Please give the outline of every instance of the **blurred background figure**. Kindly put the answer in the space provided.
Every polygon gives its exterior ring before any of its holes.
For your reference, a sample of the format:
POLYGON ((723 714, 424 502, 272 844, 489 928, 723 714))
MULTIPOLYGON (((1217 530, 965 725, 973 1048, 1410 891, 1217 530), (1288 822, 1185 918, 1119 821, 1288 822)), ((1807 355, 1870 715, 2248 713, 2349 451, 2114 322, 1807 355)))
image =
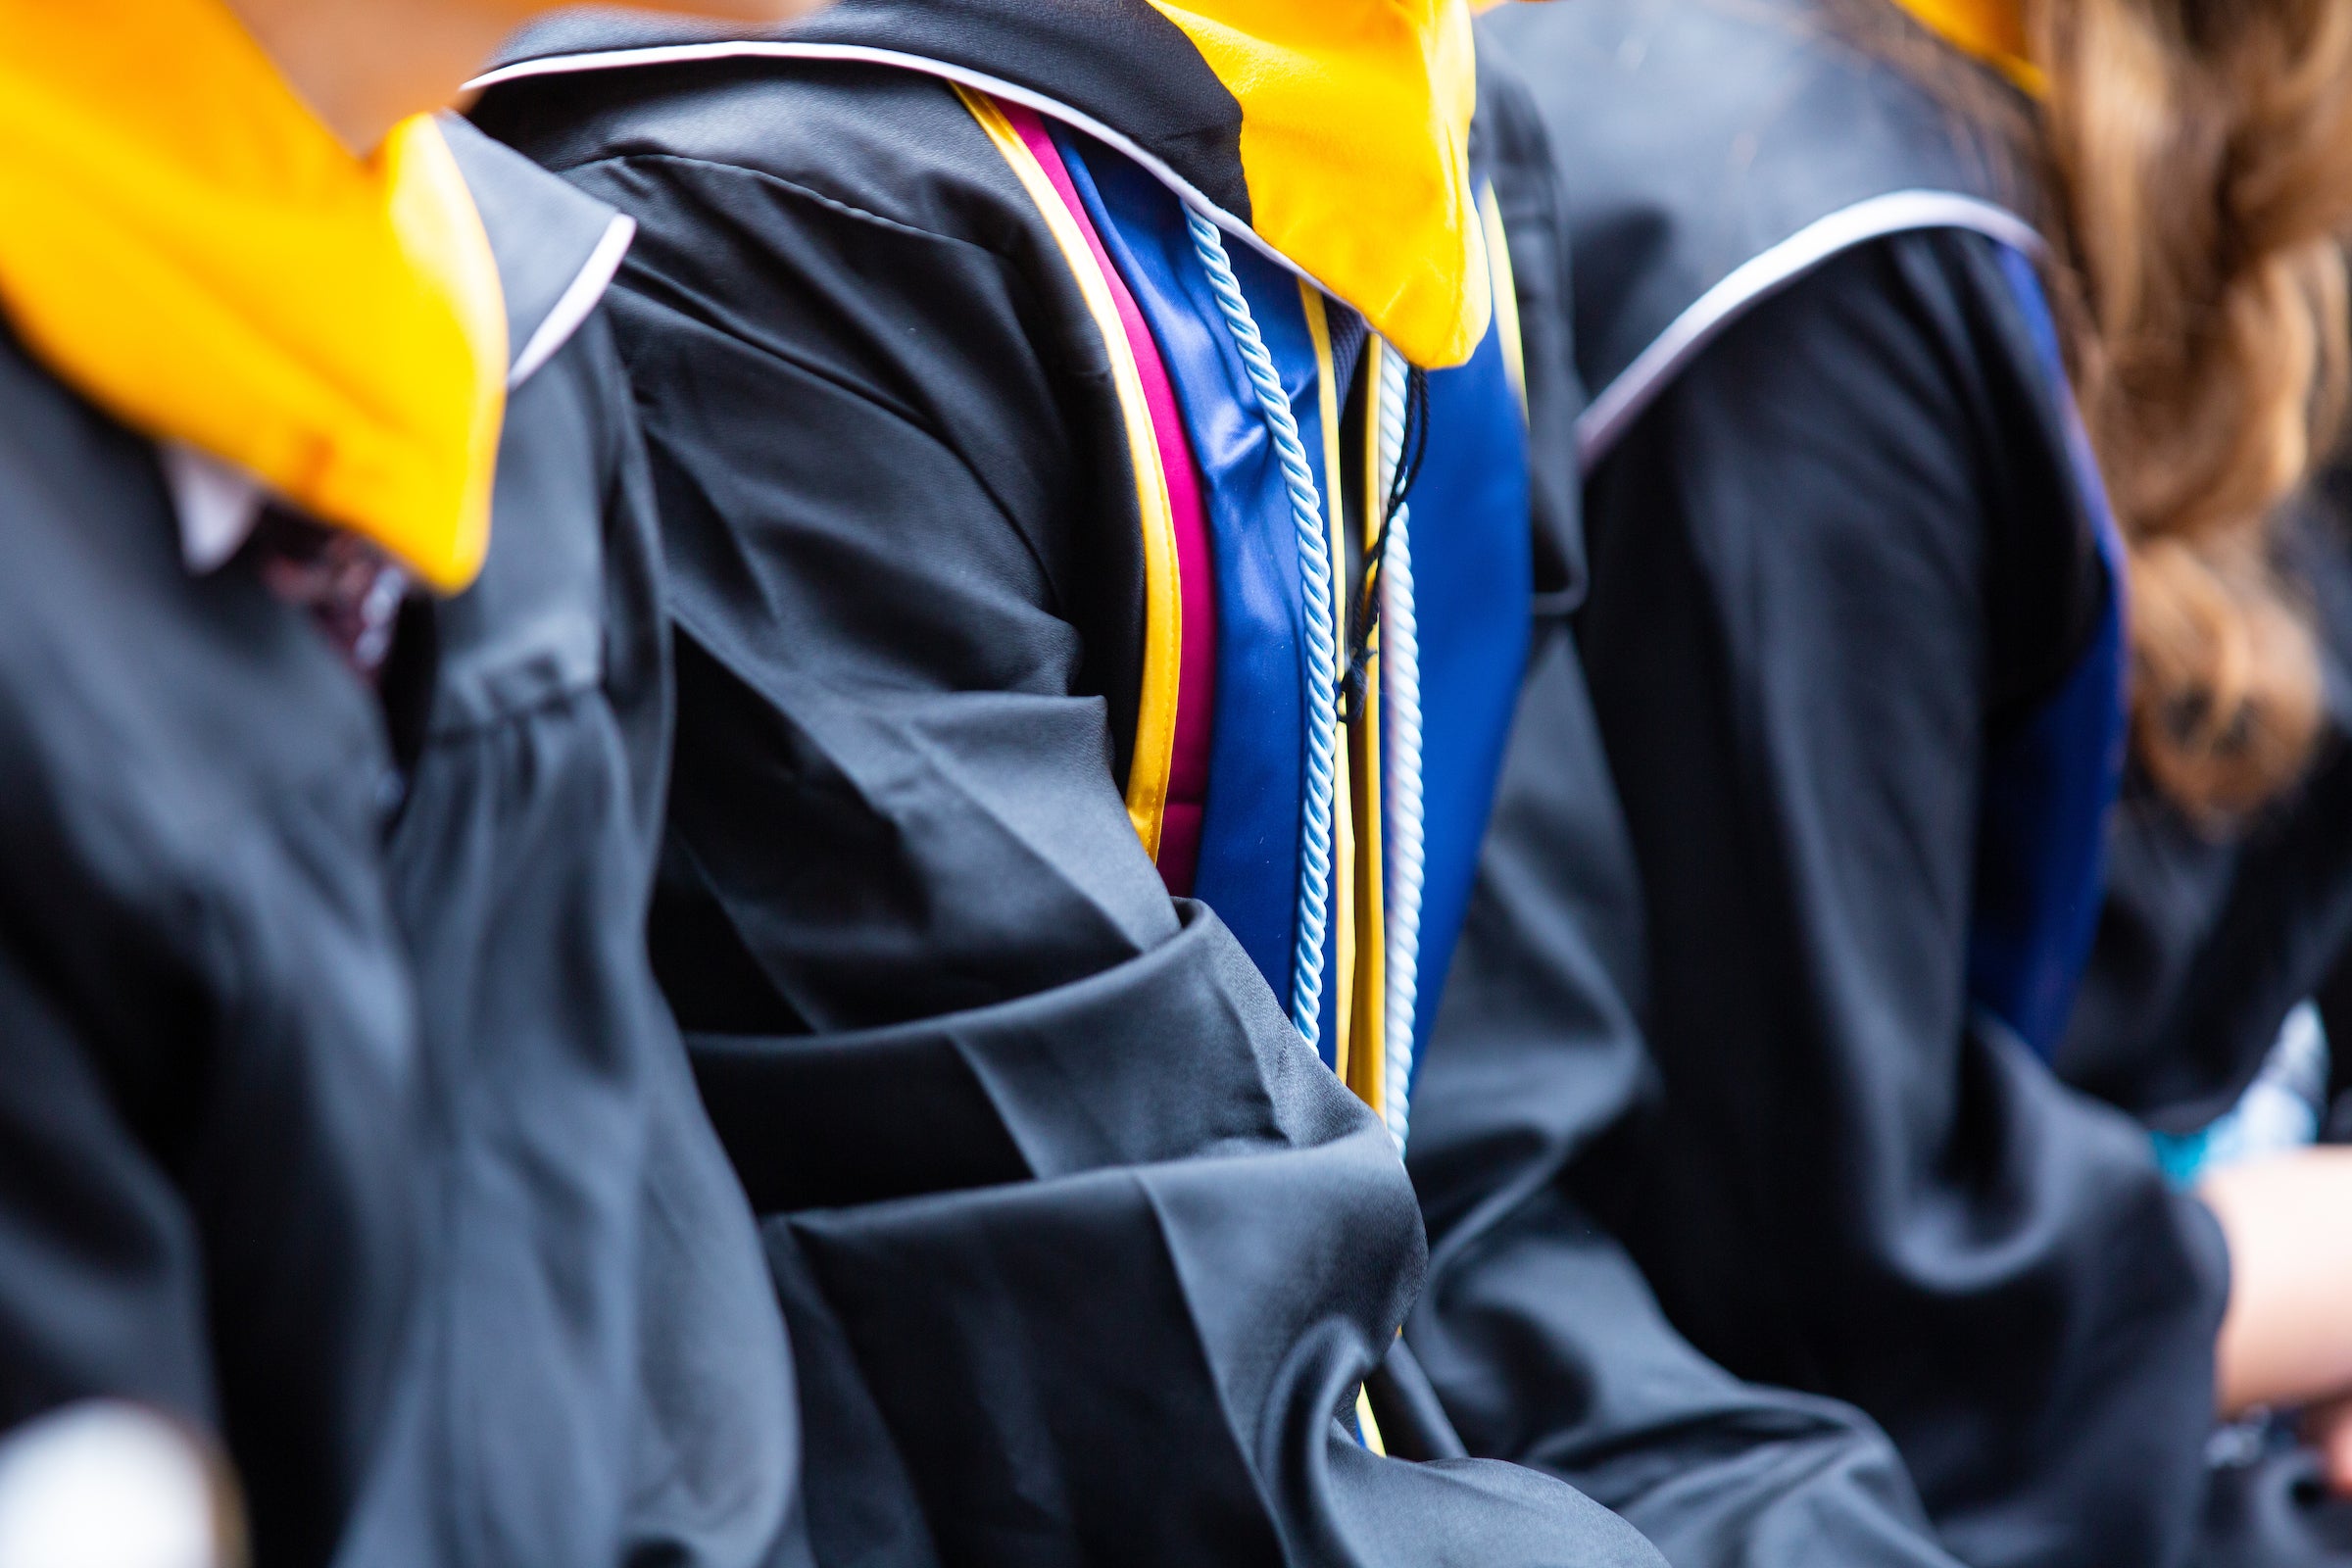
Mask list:
POLYGON ((1405 1338, 1467 1451, 1558 1474, 1640 1528, 1678 1568, 1952 1568, 1894 1446, 1864 1413, 1829 1397, 1736 1378, 1695 1349, 1666 1318, 1637 1264, 1577 1191, 1592 1151, 1640 1116, 1655 1073, 1643 1036, 1642 888, 1570 626, 1589 582, 1576 431, 1589 401, 1576 365, 1567 194, 1581 172, 1555 158, 1509 43, 1488 40, 1482 52, 1482 122, 1498 148, 1495 211, 1511 242, 1517 334, 1522 341, 1534 515, 1532 602, 1486 583, 1488 613, 1533 616, 1517 731, 1505 760, 1462 936, 1414 1082, 1406 1156, 1429 1232, 1432 1260, 1405 1338))
MULTIPOLYGON (((433 110, 531 6, 112 0, 76 7, 0 4, 0 1426, 126 1399, 163 1413, 233 1465, 257 1562, 764 1562, 789 1548, 798 1482, 788 1353, 748 1210, 703 1115, 642 947, 669 728, 657 555, 628 394, 594 308, 628 237, 615 216, 433 110)), ((135 1510, 83 1537, 84 1502, 134 1490, 154 1504, 155 1544, 210 1552, 203 1467, 156 1423, 104 1412, 24 1429, 8 1517, 95 1548, 129 1540, 135 1510)))
MULTIPOLYGON (((2206 1471, 2213 1414, 2328 1397, 2352 1384, 2352 1167, 2334 1151, 2293 1152, 2170 1183, 2142 1127, 2055 1072, 2153 1054, 2207 1093, 2182 1133, 2308 1070, 2281 1022, 2328 973, 2348 891, 2316 570, 2298 567, 2289 507, 2332 438, 2345 356, 2339 231, 2352 209, 2352 12, 2314 0, 2214 5, 2109 0, 1587 0, 1501 9, 1484 24, 1532 81, 1568 189, 1577 359, 1593 398, 1578 428, 1592 560, 1574 626, 1638 863, 1643 937, 1618 963, 1642 1004, 1655 1069, 1641 1112, 1580 1159, 1566 1190, 1631 1248, 1675 1325, 1736 1374, 1850 1400, 1887 1428, 1948 1547, 1972 1564, 2180 1563, 2248 1514, 2206 1471), (2209 882, 2175 881, 2134 837, 2211 844, 2209 882)), ((2328 1548, 2309 1488, 2265 1507, 2269 1561, 2328 1548)), ((1506 825, 1492 850, 1534 863, 1558 808, 1506 825)))

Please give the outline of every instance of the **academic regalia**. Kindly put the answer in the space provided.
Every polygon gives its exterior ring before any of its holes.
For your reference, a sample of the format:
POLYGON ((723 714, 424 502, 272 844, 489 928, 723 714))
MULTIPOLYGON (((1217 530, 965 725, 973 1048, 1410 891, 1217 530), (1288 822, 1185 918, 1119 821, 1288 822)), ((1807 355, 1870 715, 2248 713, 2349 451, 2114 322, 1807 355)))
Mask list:
POLYGON ((393 763, 371 699, 302 617, 239 566, 198 578, 183 565, 172 506, 150 443, 109 418, 0 332, 0 467, 10 522, 0 533, 0 1211, 7 1215, 0 1292, 0 1427, 92 1396, 134 1399, 220 1434, 239 1469, 258 1548, 273 1561, 324 1562, 365 1474, 405 1298, 415 1212, 404 1197, 416 1074, 416 992, 381 865, 379 790, 393 763))
POLYGON ((1638 1527, 1677 1568, 1762 1568, 1810 1564, 1952 1566, 1890 1442, 1865 1415, 1831 1398, 1740 1381, 1699 1353, 1673 1328, 1637 1264, 1576 1190, 1600 1160, 1592 1152, 1635 1119, 1654 1080, 1632 999, 1640 998, 1640 893, 1567 628, 1543 627, 1488 851, 1418 1091, 1409 1161, 1431 1233, 1429 1277, 1406 1338, 1469 1450, 1556 1473, 1638 1527))
POLYGON ((460 597, 410 612, 407 653, 432 662, 429 691, 393 727, 415 733, 416 755, 384 847, 393 904, 415 964, 424 1129, 418 1314, 399 1368, 390 1430, 345 1561, 353 1564, 565 1562, 757 1565, 799 1548, 790 1360, 749 1209, 705 1113, 644 949, 645 914, 660 836, 671 718, 658 537, 643 448, 599 299, 630 233, 626 220, 463 123, 446 130, 499 258, 515 368, 502 434, 490 552, 479 578, 460 597))
POLYGON ((487 82, 477 122, 638 220, 613 317, 646 418, 671 572, 682 711, 653 946, 714 1117, 760 1210, 800 1370, 811 1540, 820 1562, 1654 1562, 1633 1532, 1550 1478, 1476 1460, 1403 1464, 1369 1445, 1439 1448, 1410 1394, 1358 1392, 1391 1348, 1421 1266, 1421 1231, 1397 1152, 1417 1052, 1463 906, 1525 646, 1523 600, 1530 551, 1511 337, 1491 325, 1481 144, 1459 158, 1470 104, 1467 20, 1449 7, 1380 7, 1378 27, 1301 8, 1305 57, 1216 23, 1215 9, 858 1, 749 39, 583 18, 533 33, 487 82), (1438 541, 1389 540, 1375 662, 1353 683, 1342 612, 1415 423, 1428 434, 1408 511, 1438 541), (1324 62, 1310 46, 1346 33, 1361 55, 1324 62), (1447 701, 1411 708, 1413 675, 1447 701))
POLYGON ((1549 148, 1525 91, 1481 96, 1489 130, 1503 144, 1495 192, 1513 247, 1528 380, 1538 527, 1535 644, 1469 914, 1416 1088, 1408 1159, 1432 1240, 1429 1275, 1406 1338, 1469 1451, 1554 1472, 1634 1523, 1677 1568, 1809 1568, 1813 1564, 1951 1566, 1889 1441, 1862 1414, 1828 1398, 1741 1382, 1708 1361, 1675 1332, 1625 1248, 1596 1223, 1572 1191, 1590 1151, 1638 1112, 1654 1074, 1642 1037, 1642 889, 1567 622, 1587 584, 1574 434, 1586 400, 1570 347, 1570 263, 1549 148))
POLYGON ((0 1426, 80 1399, 134 1400, 219 1438, 239 1482, 259 1562, 765 1562, 786 1531, 795 1473, 789 1363, 749 1214, 706 1120, 641 947, 666 748, 666 688, 647 482, 616 360, 592 308, 626 233, 610 213, 457 122, 407 122, 365 166, 343 153, 224 9, 204 0, 0 7, 5 202, 39 248, 0 245, 0 461, 11 519, 0 540, 0 1031, 9 1063, 0 1097, 0 1426), (72 134, 87 111, 108 132, 43 166, 13 157, 28 137, 72 134))
MULTIPOLYGON (((2137 1125, 2061 1084, 2046 1064, 2079 985, 2098 907, 2103 827, 2125 755, 2120 545, 2067 391, 2015 173, 1949 110, 1809 0, 1583 0, 1502 10, 1481 25, 1532 82, 1570 192, 1578 366, 1594 398, 1580 421, 1592 579, 1574 629, 1632 844, 1645 922, 1640 989, 1656 1074, 1643 1115, 1588 1154, 1567 1193, 1627 1246, 1677 1330, 1731 1373, 1857 1404, 1892 1437, 1947 1547, 1973 1564, 2178 1562, 2197 1518, 2227 1262, 2213 1216, 2167 1187, 2137 1125)), ((1499 827, 1494 856, 1539 856, 1543 816, 1499 827)))

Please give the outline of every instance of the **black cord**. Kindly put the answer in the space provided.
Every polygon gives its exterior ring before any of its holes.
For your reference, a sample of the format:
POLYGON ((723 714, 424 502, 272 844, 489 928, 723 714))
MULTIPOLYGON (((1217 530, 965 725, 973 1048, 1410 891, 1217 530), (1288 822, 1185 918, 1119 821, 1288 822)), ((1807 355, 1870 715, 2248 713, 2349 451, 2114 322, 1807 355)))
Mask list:
POLYGON ((1382 512, 1380 526, 1366 552, 1361 588, 1349 605, 1346 661, 1337 696, 1340 722, 1353 723, 1366 698, 1371 644, 1379 622, 1379 592, 1392 524, 1407 503, 1426 459, 1430 420, 1427 371, 1411 367, 1406 377, 1404 428, 1398 463, 1382 512))

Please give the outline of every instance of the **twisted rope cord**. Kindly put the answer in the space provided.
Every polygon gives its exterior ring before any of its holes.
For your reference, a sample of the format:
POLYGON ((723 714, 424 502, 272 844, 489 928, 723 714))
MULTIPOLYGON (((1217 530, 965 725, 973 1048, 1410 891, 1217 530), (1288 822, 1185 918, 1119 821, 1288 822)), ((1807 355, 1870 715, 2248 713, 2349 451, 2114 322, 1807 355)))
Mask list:
POLYGON ((1334 622, 1334 585, 1321 497, 1284 387, 1233 270, 1218 228, 1197 209, 1186 209, 1194 246, 1258 401, 1286 480, 1298 538, 1307 657, 1305 787, 1300 811, 1301 850, 1292 993, 1292 1021, 1308 1046, 1319 1051, 1323 960, 1328 932, 1337 720, 1338 656, 1334 622))
MULTIPOLYGON (((1388 754, 1385 760, 1389 801, 1388 859, 1393 876, 1388 896, 1389 950, 1386 968, 1383 1113, 1400 1152, 1406 1143, 1415 1042, 1420 927, 1425 874, 1421 713, 1409 503, 1399 507, 1391 520, 1381 579, 1380 665, 1388 754)), ((1401 355, 1383 345, 1380 429, 1382 476, 1387 481, 1402 460, 1407 413, 1407 367, 1401 355)))

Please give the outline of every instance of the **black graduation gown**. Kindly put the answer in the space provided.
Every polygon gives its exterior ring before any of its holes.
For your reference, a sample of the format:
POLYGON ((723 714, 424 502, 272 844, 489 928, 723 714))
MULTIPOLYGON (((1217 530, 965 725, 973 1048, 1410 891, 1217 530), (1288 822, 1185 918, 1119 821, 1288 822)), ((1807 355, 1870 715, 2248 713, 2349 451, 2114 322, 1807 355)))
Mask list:
POLYGON ((1588 1150, 1636 1111, 1654 1074, 1642 1037, 1642 890, 1566 618, 1587 587, 1574 424, 1586 402, 1570 347, 1570 262, 1548 146, 1523 91, 1483 91, 1484 122, 1502 144, 1494 189, 1512 239, 1538 475, 1537 643, 1470 912, 1416 1091, 1408 1159, 1432 1240, 1429 1277, 1406 1337, 1469 1449, 1556 1472, 1639 1527, 1677 1568, 1949 1565, 1890 1442, 1859 1411, 1826 1398, 1739 1381, 1698 1353, 1669 1324, 1633 1260, 1574 1196, 1588 1150))
POLYGON ((615 215, 459 122, 447 130, 499 254, 516 356, 554 354, 511 394, 497 478, 491 554, 475 585, 407 627, 435 664, 410 785, 385 846, 392 897, 416 968, 424 1118, 421 1200, 428 1218, 414 1336, 401 1364, 393 1420, 346 1562, 757 1564, 792 1547, 797 1452, 789 1357, 748 1205, 699 1102, 679 1038, 645 956, 644 930, 663 801, 671 715, 658 531, 626 380, 600 314, 556 347, 541 325, 579 322, 604 275, 592 268, 615 215))
MULTIPOLYGON (((2196 825, 2136 777, 2114 817, 2109 840, 2109 888, 2097 947, 2056 1065, 2067 1078, 2170 1133, 2190 1134, 2229 1110, 2259 1070, 2290 1009, 2323 992, 2352 942, 2352 563, 2335 504, 2316 495, 2299 510, 2283 563, 2309 590, 2321 640, 2326 723, 2312 767, 2298 785, 2240 824, 2196 825)), ((2352 1043, 2341 1007, 2330 1007, 2337 1056, 2352 1043)))
MULTIPOLYGON (((1587 488, 1592 586, 1575 630, 1633 846, 1646 921, 1641 984, 1657 1080, 1644 1115, 1588 1155, 1569 1190, 1625 1243, 1690 1342, 1738 1375, 1851 1400, 1888 1430, 1948 1547, 1973 1564, 2179 1561, 2197 1512, 2227 1259, 2210 1213, 2167 1190, 2136 1125, 2072 1090, 1973 1004, 1969 968, 1984 773, 1997 748, 2083 657, 2108 587, 2050 376, 1999 247, 1985 231, 1940 221, 1897 224, 1793 268, 1631 401, 1602 395, 1619 418, 1587 488)), ((1579 359, 1589 385, 1610 389, 1683 309, 1742 264, 1845 204, 1928 186, 1982 200, 1999 189, 1944 113, 1808 7, 1603 1, 1500 11, 1485 24, 1532 80, 1571 188, 1579 359)), ((1541 865, 1549 820, 1502 822, 1492 855, 1541 865)))
POLYGON ((380 849, 382 790, 394 764, 374 703, 304 615, 275 599, 244 562, 197 578, 182 564, 176 516, 152 446, 87 403, 0 330, 0 1417, 5 1426, 77 1398, 141 1400, 220 1436, 239 1470, 261 1561, 325 1562, 363 1482, 406 1298, 416 1217, 405 1194, 418 1067, 416 992, 380 849))
MULTIPOLYGON (((0 339, 0 455, 12 524, 0 532, 0 1422, 83 1396, 137 1398, 220 1434, 245 1489, 258 1562, 760 1562, 787 1522, 794 1447, 788 1360, 747 1210, 705 1120, 641 948, 668 724, 657 567, 642 458, 609 336, 593 321, 514 393, 501 451, 490 560, 466 595, 407 613, 378 703, 306 617, 265 587, 251 551, 208 576, 188 572, 154 452, 0 339)), ((476 134, 450 127, 499 257, 518 355, 538 345, 611 216, 476 134)))
MULTIPOLYGON (((1250 956, 1207 906, 1169 895, 1125 814, 1119 783, 1133 727, 1143 568, 1105 352, 1036 207, 948 86, 923 74, 866 63, 744 59, 516 80, 488 92, 476 120, 640 221, 612 313, 646 417, 673 583, 680 696, 676 779, 653 931, 657 963, 689 1034, 706 1097, 764 1223, 801 1377, 809 1528, 819 1560, 840 1563, 1599 1563, 1655 1561, 1630 1530, 1552 1479, 1477 1460, 1409 1465, 1366 1452, 1337 1420, 1390 1344, 1417 1284, 1423 1245, 1412 1194, 1387 1134, 1304 1047, 1250 956)), ((920 8, 1017 80, 1122 60, 1073 13, 1024 11, 1020 30, 971 27, 986 6, 920 8)), ((844 29, 897 12, 872 5, 835 13, 844 29)))

